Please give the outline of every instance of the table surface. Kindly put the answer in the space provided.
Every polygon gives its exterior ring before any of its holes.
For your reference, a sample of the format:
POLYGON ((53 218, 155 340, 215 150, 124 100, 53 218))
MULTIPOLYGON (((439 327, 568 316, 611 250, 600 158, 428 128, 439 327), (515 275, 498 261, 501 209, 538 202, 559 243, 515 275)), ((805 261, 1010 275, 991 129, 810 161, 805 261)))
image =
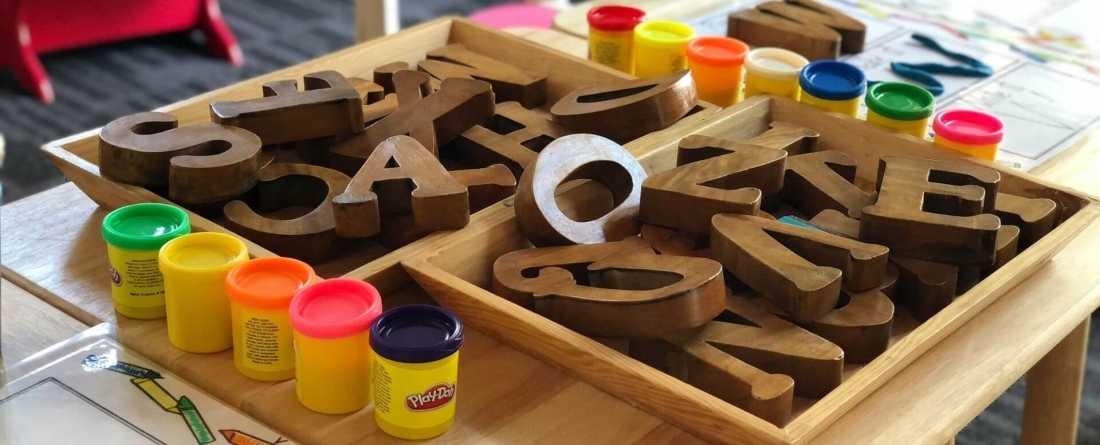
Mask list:
MULTIPOLYGON (((170 346, 163 334, 164 320, 142 321, 116 317, 111 306, 104 244, 98 231, 105 213, 70 183, 0 208, 3 259, 3 363, 8 364, 91 325, 106 322, 117 323, 121 343, 208 392, 303 443, 378 442, 394 441, 376 430, 366 415, 328 416, 308 412, 294 400, 293 382, 265 383, 246 379, 233 370, 230 352, 202 355, 185 353, 170 346)), ((1072 266, 1088 259, 1100 241, 1100 226, 1092 225, 1023 284, 1010 291, 843 416, 813 443, 944 443, 1082 322, 1100 303, 1100 274, 1081 274, 1072 266)), ((697 438, 476 331, 470 334, 461 365, 465 398, 460 398, 459 421, 439 442, 570 443, 700 443, 697 438)), ((1100 188, 1100 181, 1093 181, 1087 169, 1100 151, 1094 148, 1059 158, 1041 168, 1042 176, 1095 194, 1100 188)), ((516 30, 517 34, 560 48, 583 48, 574 37, 540 31, 516 30)), ((413 286, 391 297, 416 301, 427 297, 413 286)))

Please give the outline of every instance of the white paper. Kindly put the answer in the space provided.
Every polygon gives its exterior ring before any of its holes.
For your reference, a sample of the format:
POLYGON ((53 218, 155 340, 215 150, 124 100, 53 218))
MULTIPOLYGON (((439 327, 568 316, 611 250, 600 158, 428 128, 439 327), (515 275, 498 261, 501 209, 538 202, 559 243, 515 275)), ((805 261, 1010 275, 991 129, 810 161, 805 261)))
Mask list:
POLYGON ((49 444, 119 444, 123 445, 228 443, 233 444, 256 444, 242 436, 247 435, 264 443, 290 444, 278 434, 161 370, 140 357, 131 354, 111 339, 98 335, 83 335, 13 367, 28 372, 0 389, 0 445, 49 444))
POLYGON ((986 111, 1000 118, 1006 124, 1005 136, 998 159, 1018 163, 1023 170, 1030 170, 1076 142, 1088 131, 1094 129, 1100 118, 1100 81, 1071 75, 1046 66, 1032 63, 1024 63, 1013 69, 1000 73, 989 81, 963 94, 952 103, 944 104, 944 108, 961 107, 986 111))

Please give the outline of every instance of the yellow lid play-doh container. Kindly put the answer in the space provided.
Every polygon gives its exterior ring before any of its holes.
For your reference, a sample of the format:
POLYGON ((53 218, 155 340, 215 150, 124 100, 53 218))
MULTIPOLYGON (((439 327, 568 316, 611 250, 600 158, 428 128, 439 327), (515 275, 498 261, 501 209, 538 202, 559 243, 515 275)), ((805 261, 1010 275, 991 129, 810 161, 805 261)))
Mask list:
POLYGON ((171 241, 162 247, 159 254, 159 267, 164 277, 167 320, 169 339, 174 346, 185 351, 197 353, 208 353, 222 351, 232 347, 232 329, 229 299, 226 294, 225 281, 227 273, 235 266, 248 260, 247 248, 241 240, 226 234, 211 232, 203 232, 182 236, 171 241))

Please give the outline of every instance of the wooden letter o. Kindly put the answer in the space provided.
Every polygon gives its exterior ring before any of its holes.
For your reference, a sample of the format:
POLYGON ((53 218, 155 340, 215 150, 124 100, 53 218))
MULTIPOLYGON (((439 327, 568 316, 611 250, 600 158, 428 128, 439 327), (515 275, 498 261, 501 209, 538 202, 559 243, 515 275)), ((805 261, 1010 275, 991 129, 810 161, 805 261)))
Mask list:
POLYGON ((641 186, 647 175, 640 163, 622 146, 604 137, 588 134, 576 134, 560 138, 549 144, 523 173, 515 197, 515 208, 520 231, 536 246, 590 244, 617 241, 640 233, 639 209, 641 186), (601 183, 612 193, 615 205, 611 211, 598 218, 587 221, 574 221, 559 208, 555 198, 557 188, 562 183, 577 179, 588 179, 601 183))

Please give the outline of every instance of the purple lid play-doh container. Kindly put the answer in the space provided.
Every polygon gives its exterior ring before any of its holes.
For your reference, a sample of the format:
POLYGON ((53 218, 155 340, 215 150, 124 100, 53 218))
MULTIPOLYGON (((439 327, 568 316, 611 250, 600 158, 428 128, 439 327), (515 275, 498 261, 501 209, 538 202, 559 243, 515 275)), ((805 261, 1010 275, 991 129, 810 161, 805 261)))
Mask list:
POLYGON ((464 330, 461 321, 451 312, 440 307, 428 305, 406 305, 387 310, 373 322, 370 331, 370 345, 375 354, 392 361, 406 363, 428 363, 448 357, 458 351, 464 340, 464 330))

